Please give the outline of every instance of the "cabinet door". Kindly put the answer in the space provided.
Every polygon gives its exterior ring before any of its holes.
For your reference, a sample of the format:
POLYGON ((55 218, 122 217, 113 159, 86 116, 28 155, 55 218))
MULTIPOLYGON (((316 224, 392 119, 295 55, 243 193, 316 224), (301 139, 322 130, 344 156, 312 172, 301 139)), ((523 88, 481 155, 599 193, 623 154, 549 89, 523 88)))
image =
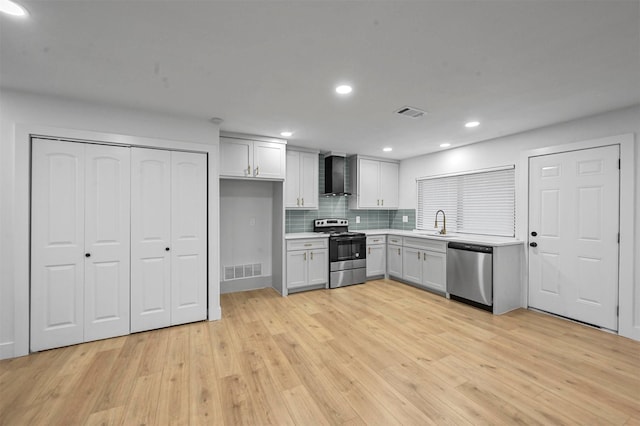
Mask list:
POLYGON ((315 285, 326 284, 328 281, 328 271, 329 267, 328 260, 328 249, 323 249, 321 250, 312 250, 308 251, 308 285, 315 285))
POLYGON ((249 177, 253 176, 253 142, 248 140, 224 138, 220 138, 220 176, 243 177, 249 177))
POLYGON ((379 161, 363 159, 358 159, 358 195, 358 208, 380 208, 379 187, 379 161))
POLYGON ((398 208, 399 204, 399 165, 395 163, 380 161, 380 177, 379 182, 381 206, 384 208, 398 208))
POLYGON ((305 209, 318 209, 318 164, 319 162, 317 153, 300 153, 300 180, 299 191, 301 206, 305 209))
POLYGON ((254 155, 253 168, 253 176, 255 177, 273 179, 285 179, 286 175, 286 146, 280 143, 260 142, 254 142, 253 155, 254 155))
POLYGON ((308 272, 307 251, 291 251, 287 253, 287 260, 286 264, 287 274, 287 288, 289 289, 308 285, 307 282, 308 272))
POLYGON ((366 272, 367 277, 377 276, 385 274, 386 267, 385 262, 386 255, 385 251, 385 245, 381 244, 377 244, 375 245, 370 245, 367 247, 366 272))
POLYGON ((171 321, 170 266, 171 189, 171 153, 167 151, 138 148, 132 148, 131 201, 131 331, 135 332, 169 326, 171 321))
POLYGON ((446 292, 446 254, 437 252, 425 251, 423 253, 423 285, 432 289, 443 292, 446 292))
POLYGON ((301 153, 297 151, 286 151, 286 176, 284 185, 285 187, 285 208, 300 208, 300 188, 301 184, 300 173, 300 168, 301 153))
POLYGON ((403 261, 402 254, 402 247, 395 245, 388 245, 387 252, 387 275, 401 278, 403 277, 402 272, 402 265, 403 261))
POLYGON ((85 200, 85 252, 91 255, 85 259, 85 292, 84 296, 85 316, 85 332, 84 341, 88 341, 128 334, 130 327, 129 311, 130 297, 130 148, 87 144, 85 148, 85 173, 86 177, 85 200))
POLYGON ((422 284, 422 270, 423 264, 421 251, 417 249, 408 247, 403 247, 403 279, 410 282, 417 284, 422 284))
POLYGON ((186 323, 206 319, 207 297, 207 266, 206 262, 207 252, 206 214, 207 210, 207 171, 206 167, 207 159, 205 154, 178 152, 171 152, 171 244, 170 248, 171 260, 171 325, 186 323))
POLYGON ((31 257, 31 350, 36 351, 83 342, 84 328, 84 270, 85 266, 84 235, 85 178, 84 173, 84 144, 33 139, 32 149, 31 257))

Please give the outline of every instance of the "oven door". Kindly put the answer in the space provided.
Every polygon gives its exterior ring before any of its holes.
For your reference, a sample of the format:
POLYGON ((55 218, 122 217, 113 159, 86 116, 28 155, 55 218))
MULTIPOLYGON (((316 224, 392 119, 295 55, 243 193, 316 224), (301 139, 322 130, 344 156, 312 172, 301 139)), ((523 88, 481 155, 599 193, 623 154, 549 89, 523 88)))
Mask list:
POLYGON ((361 259, 366 259, 366 237, 358 236, 347 236, 343 237, 332 237, 329 239, 330 249, 329 251, 330 255, 330 262, 340 262, 361 259))

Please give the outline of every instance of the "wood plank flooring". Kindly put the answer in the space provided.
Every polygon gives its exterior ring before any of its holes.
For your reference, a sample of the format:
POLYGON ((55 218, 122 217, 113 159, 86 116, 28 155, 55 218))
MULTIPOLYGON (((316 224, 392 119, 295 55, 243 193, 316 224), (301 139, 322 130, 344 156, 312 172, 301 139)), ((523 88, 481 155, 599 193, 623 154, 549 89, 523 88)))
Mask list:
POLYGON ((564 424, 640 424, 640 343, 553 317, 522 309, 500 317, 390 280, 381 280, 341 289, 312 291, 283 298, 271 289, 222 295, 223 320, 215 322, 201 322, 53 350, 0 362, 0 425, 158 425, 173 424, 196 425, 291 425, 564 424))

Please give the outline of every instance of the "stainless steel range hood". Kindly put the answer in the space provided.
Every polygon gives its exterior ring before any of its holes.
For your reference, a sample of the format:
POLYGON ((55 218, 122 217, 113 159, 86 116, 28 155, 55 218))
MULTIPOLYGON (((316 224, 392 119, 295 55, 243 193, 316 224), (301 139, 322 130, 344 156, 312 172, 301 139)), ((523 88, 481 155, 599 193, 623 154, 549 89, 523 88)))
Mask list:
POLYGON ((345 174, 346 160, 344 155, 337 155, 330 153, 325 156, 325 191, 324 196, 348 196, 352 194, 345 192, 345 174))

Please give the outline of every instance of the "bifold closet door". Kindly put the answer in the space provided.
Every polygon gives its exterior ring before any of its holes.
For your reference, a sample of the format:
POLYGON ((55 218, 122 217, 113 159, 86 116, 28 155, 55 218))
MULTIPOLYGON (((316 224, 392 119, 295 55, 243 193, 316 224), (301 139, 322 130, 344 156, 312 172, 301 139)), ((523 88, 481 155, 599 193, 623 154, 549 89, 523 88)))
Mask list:
POLYGON ((132 311, 131 331, 135 332, 206 319, 206 180, 206 156, 202 154, 132 148, 132 232, 131 307, 132 311))
POLYGON ((206 155, 202 154, 181 152, 171 152, 172 169, 171 174, 171 287, 171 325, 186 323, 206 319, 207 304, 206 267, 207 235, 207 178, 206 155))
POLYGON ((31 261, 31 349, 36 351, 129 333, 129 148, 94 145, 81 143, 34 139, 32 145, 31 261))
POLYGON ((132 148, 131 187, 131 332, 136 332, 170 326, 171 312, 171 271, 170 267, 171 211, 171 151, 138 148, 132 148))

